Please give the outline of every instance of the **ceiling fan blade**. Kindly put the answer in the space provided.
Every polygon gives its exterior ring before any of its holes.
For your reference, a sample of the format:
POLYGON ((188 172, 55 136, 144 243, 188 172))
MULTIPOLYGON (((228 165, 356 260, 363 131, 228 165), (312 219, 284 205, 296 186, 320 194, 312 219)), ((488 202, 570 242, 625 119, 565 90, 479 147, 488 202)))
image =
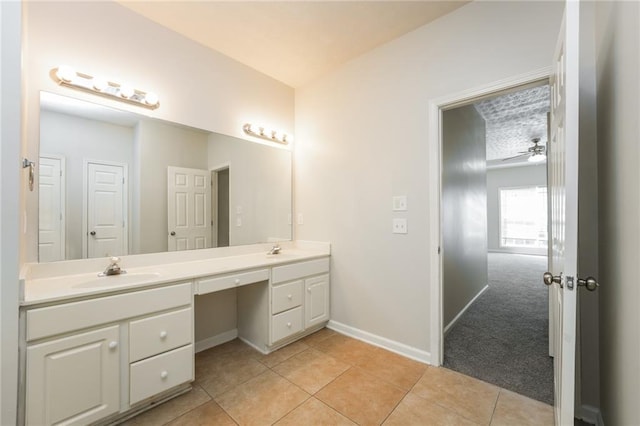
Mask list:
POLYGON ((520 157, 527 156, 531 154, 528 152, 524 152, 517 155, 510 157, 502 159, 501 161, 505 161, 513 159, 520 157))

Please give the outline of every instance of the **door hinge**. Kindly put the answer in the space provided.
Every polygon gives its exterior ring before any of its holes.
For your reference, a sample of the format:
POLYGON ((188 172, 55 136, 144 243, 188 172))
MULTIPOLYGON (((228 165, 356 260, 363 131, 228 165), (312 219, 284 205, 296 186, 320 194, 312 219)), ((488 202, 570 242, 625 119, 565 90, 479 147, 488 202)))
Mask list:
POLYGON ((123 186, 125 183, 125 179, 123 176, 122 181, 123 186))
POLYGON ((60 172, 60 177, 64 176, 63 175, 63 173, 61 169, 60 171, 59 174, 60 172))
POLYGON ((438 246, 437 253, 440 254, 441 254, 441 248, 442 247, 438 246))

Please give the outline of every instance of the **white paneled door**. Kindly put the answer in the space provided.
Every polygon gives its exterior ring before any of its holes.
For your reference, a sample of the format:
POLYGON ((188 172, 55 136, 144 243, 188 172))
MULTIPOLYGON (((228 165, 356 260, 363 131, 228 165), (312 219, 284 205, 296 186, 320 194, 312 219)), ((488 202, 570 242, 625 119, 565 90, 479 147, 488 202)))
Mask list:
POLYGON ((64 260, 65 256, 65 163, 64 157, 51 155, 41 155, 39 161, 39 233, 38 258, 40 262, 46 262, 64 260))
POLYGON ((567 1, 564 16, 552 66, 551 91, 550 132, 548 152, 548 179, 551 225, 549 266, 551 275, 546 280, 550 286, 553 314, 555 323, 550 331, 554 336, 554 365, 555 425, 574 425, 575 361, 576 339, 577 252, 578 248, 578 182, 579 56, 578 51, 579 1, 567 1))
POLYGON ((211 247, 211 203, 210 174, 208 170, 173 167, 168 167, 168 247, 169 251, 207 248, 211 247))
POLYGON ((86 231, 85 235, 86 247, 86 257, 90 258, 99 257, 124 255, 128 254, 127 192, 126 178, 127 170, 126 165, 120 164, 86 161, 85 165, 86 185, 87 190, 85 199, 86 211, 86 231))

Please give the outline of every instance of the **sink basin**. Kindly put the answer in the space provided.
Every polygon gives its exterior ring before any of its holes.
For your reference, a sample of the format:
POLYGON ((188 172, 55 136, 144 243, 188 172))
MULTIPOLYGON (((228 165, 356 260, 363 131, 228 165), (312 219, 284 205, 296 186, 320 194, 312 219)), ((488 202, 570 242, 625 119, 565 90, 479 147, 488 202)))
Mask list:
POLYGON ((99 277, 71 286, 77 288, 109 287, 122 285, 142 283, 154 280, 160 277, 162 275, 157 272, 153 272, 149 273, 130 273, 118 275, 99 277))

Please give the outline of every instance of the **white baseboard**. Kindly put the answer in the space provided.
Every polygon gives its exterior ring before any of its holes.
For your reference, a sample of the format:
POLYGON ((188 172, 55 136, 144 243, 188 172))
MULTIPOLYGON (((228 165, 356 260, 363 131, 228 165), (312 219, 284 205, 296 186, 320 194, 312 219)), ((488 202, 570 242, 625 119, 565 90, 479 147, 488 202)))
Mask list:
POLYGON ((195 353, 197 353, 213 347, 233 340, 238 337, 238 329, 234 329, 227 331, 211 337, 195 342, 195 353))
POLYGON ((452 319, 450 323, 445 326, 443 333, 444 334, 446 335, 449 330, 460 318, 473 303, 488 289, 488 285, 486 285, 464 308, 452 319))
POLYGON ((338 322, 330 319, 326 327, 340 333, 379 347, 423 363, 430 364, 431 362, 431 354, 428 352, 367 332, 338 322))
POLYGON ((576 413, 576 417, 581 419, 586 422, 593 424, 597 426, 604 426, 604 422, 602 416, 602 414, 599 408, 588 405, 582 405, 576 413))

